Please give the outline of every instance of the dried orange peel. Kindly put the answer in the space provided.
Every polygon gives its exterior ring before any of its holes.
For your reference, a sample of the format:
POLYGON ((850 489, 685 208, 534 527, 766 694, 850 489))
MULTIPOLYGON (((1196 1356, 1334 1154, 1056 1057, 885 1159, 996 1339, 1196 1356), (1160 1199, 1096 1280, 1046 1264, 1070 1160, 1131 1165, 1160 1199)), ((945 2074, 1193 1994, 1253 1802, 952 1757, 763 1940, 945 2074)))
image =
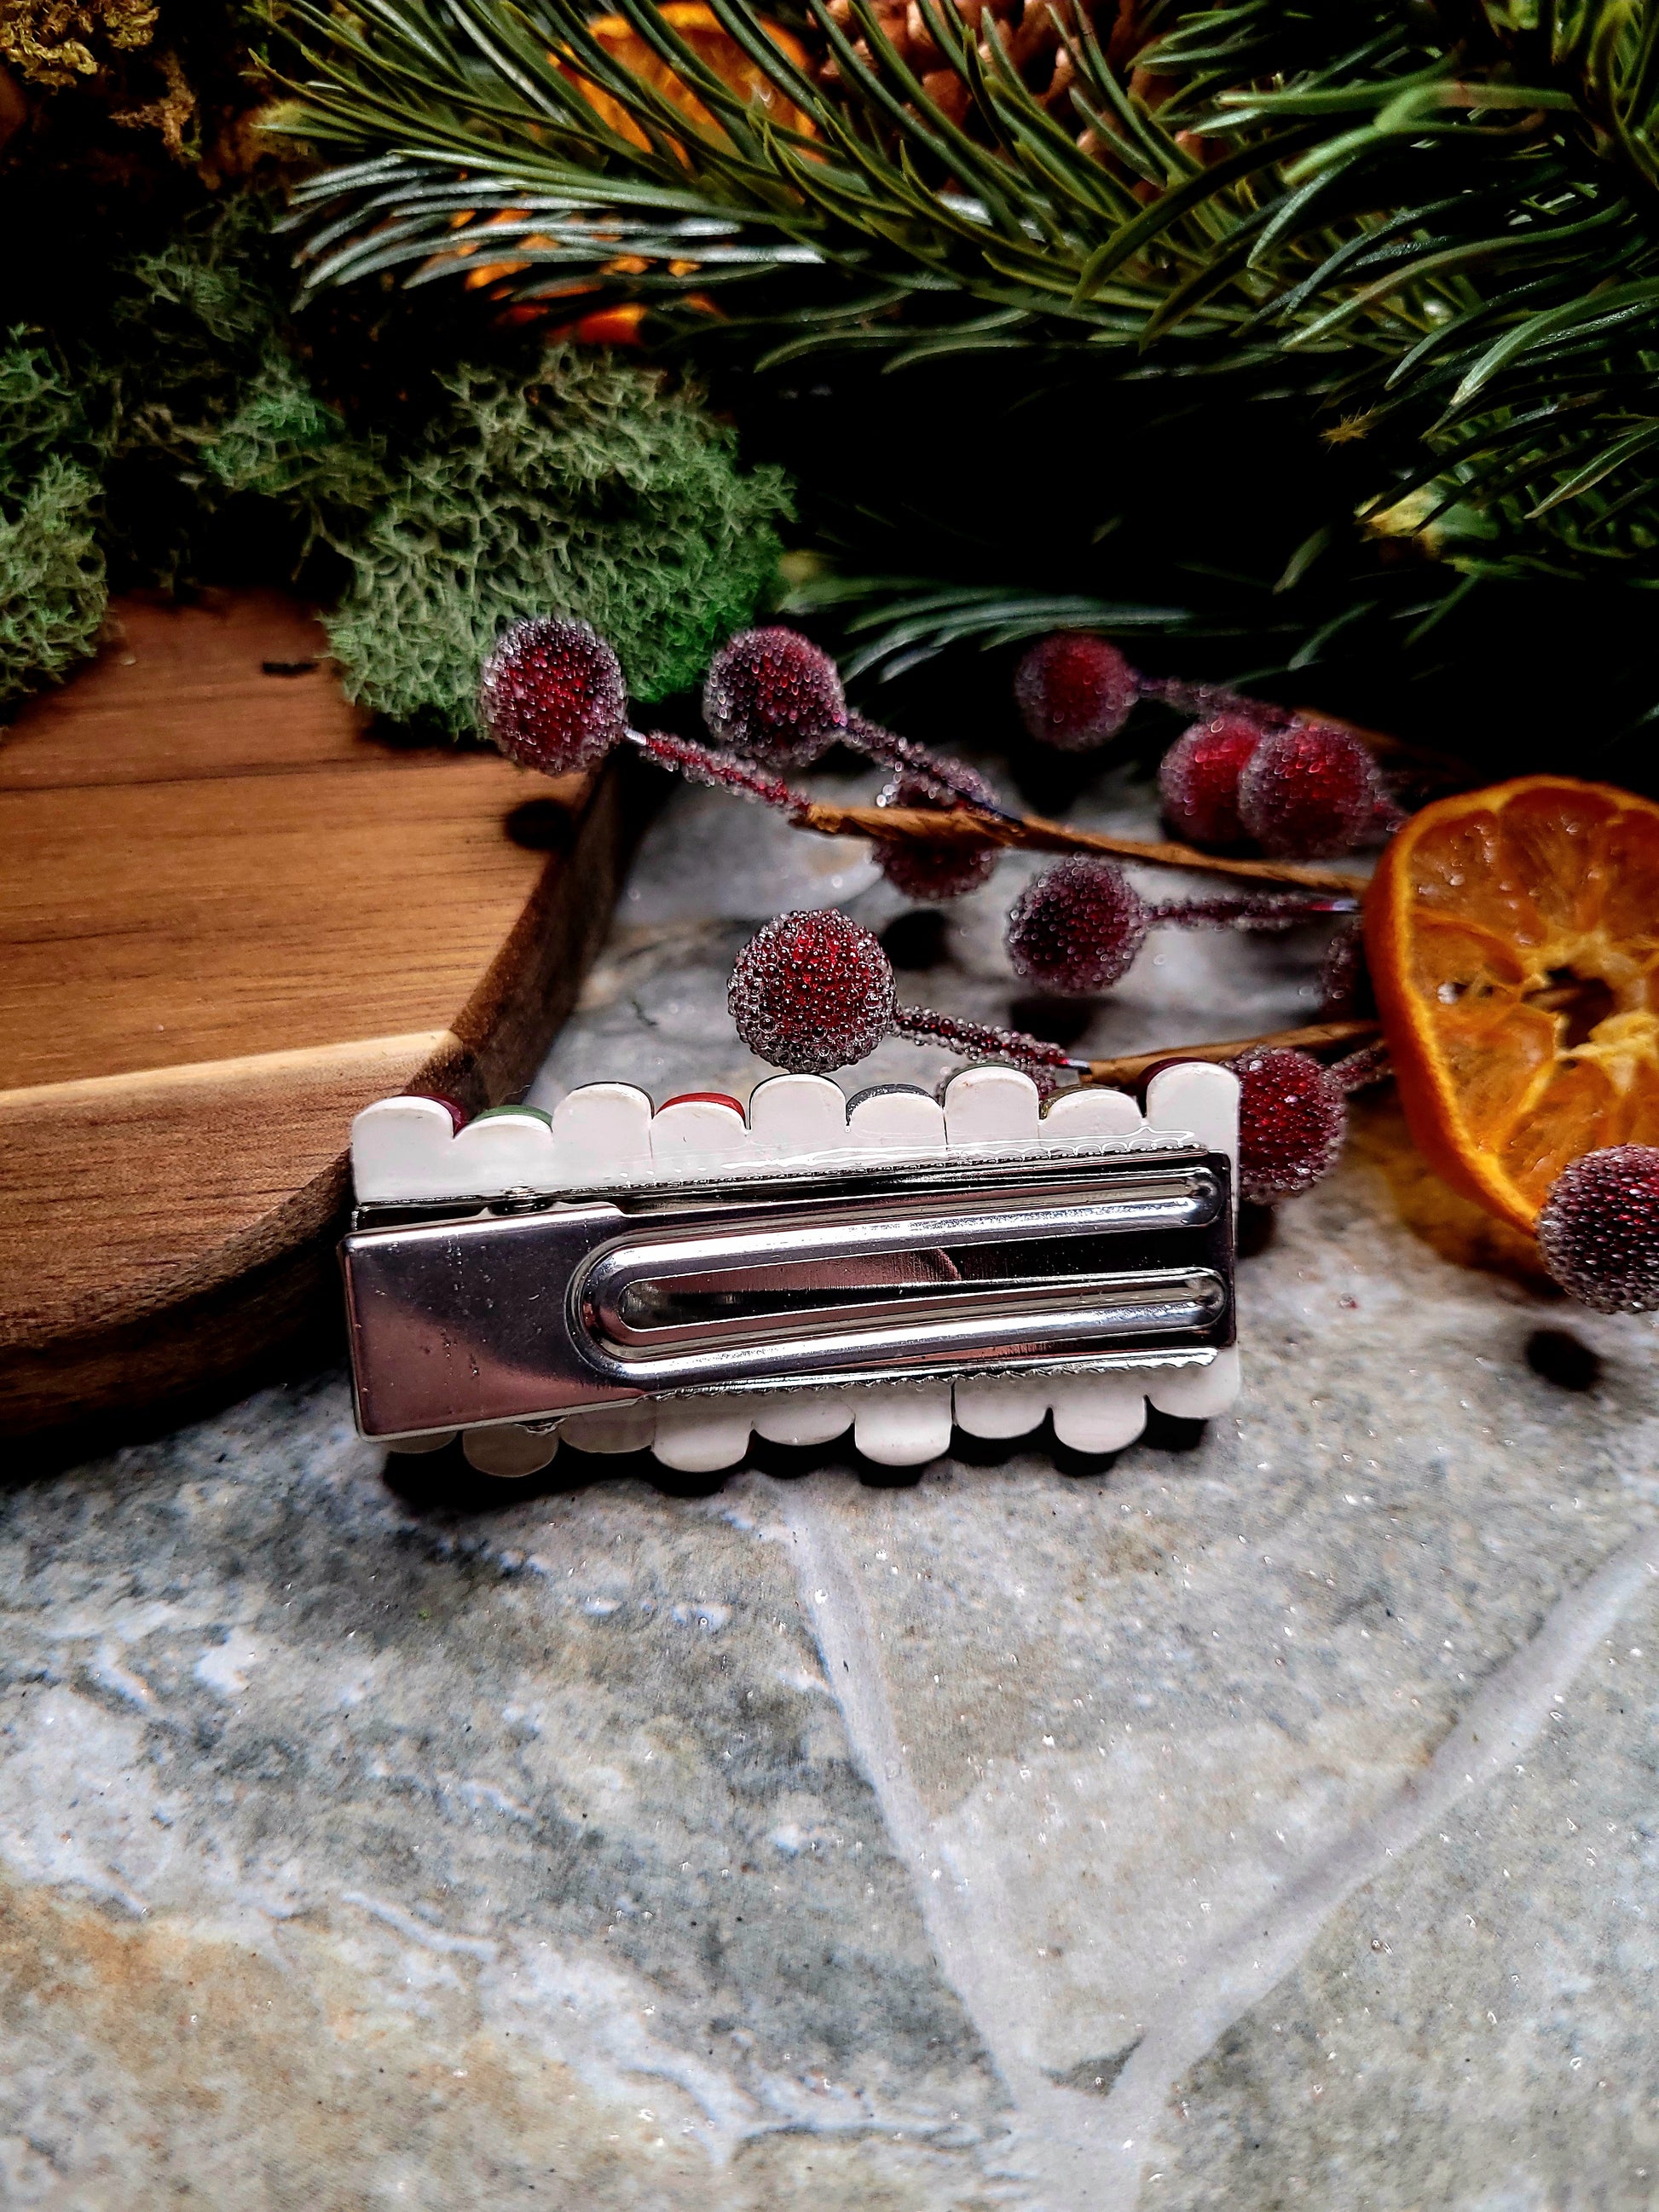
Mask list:
POLYGON ((1365 901, 1366 954, 1404 1109, 1414 1142, 1445 1182, 1528 1234, 1552 1184, 1569 1162, 1594 1149, 1626 1143, 1659 1144, 1659 806, 1623 791, 1565 777, 1538 775, 1437 801, 1406 823, 1388 848, 1365 901))

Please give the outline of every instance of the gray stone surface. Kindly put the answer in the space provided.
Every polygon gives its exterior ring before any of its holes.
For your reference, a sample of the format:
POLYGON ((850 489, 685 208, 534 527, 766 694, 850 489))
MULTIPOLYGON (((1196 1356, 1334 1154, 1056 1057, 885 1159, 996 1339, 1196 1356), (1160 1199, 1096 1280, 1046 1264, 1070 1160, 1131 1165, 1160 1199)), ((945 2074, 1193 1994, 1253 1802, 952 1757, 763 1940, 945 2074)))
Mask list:
MULTIPOLYGON (((947 1459, 896 1487, 832 1455, 807 1474, 746 1470, 710 1492, 566 1452, 526 1493, 382 1455, 355 1437, 343 1377, 325 1375, 0 1499, 0 2204, 36 2207, 559 2207, 975 2212, 1302 2205, 1381 2212, 1618 2212, 1659 2203, 1659 1577, 1651 1326, 1572 1315, 1606 1364, 1596 1390, 1569 1395, 1526 1365, 1528 1332, 1564 1315, 1516 1284, 1449 1265, 1401 1224, 1382 1175, 1357 1152, 1243 1270, 1247 1388, 1237 1416, 1073 1475, 1028 1447, 988 1465, 947 1459)), ((608 949, 536 1092, 619 1075, 664 1091, 752 1080, 722 1010, 725 969, 749 927, 780 906, 839 898, 878 925, 900 906, 857 849, 809 844, 732 802, 688 793, 655 824, 608 949)), ((1306 1011, 1316 945, 1160 933, 1089 1034, 1096 1050, 1240 1032, 1306 1011)), ((1030 864, 1014 861, 952 923, 943 962, 904 990, 958 1012, 1006 1014, 997 919, 1030 864)), ((945 1063, 895 1044, 845 1080, 932 1079, 945 1063)), ((1104 784, 1095 817, 1144 822, 1144 796, 1104 784)))

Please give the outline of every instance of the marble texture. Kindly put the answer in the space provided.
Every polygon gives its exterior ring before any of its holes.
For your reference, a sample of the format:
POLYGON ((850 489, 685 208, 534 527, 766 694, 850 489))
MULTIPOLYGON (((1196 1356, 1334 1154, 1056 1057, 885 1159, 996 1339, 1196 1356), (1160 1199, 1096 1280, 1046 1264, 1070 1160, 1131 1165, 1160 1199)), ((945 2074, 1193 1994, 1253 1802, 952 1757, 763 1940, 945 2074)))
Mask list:
MULTIPOLYGON (((1065 1471, 1032 1444, 939 1461, 902 1484, 831 1448, 700 1483, 568 1451, 521 1487, 471 1476, 453 1456, 392 1462, 355 1437, 341 1376, 305 1377, 179 1434, 0 1495, 0 2206, 586 2208, 596 2212, 994 2212, 1315 2206, 1325 2212, 1629 2212, 1659 2203, 1659 1399, 1650 1322, 1570 1314, 1526 1281, 1453 1265, 1400 1218, 1375 1132, 1242 1268, 1245 1395, 1203 1433, 1166 1423, 1108 1466, 1065 1471), (1537 1326, 1568 1327, 1602 1357, 1598 1387, 1572 1394, 1532 1371, 1524 1348, 1537 1326)), ((840 899, 878 927, 901 907, 858 848, 813 844, 714 794, 684 794, 654 825, 609 946, 532 1096, 611 1076, 665 1092, 753 1080, 722 1009, 732 953, 775 907, 840 899)), ((1094 1050, 1266 1028, 1308 1008, 1317 942, 1161 933, 1088 1031, 1094 1050)), ((1033 863, 1014 860, 951 922, 940 962, 901 989, 961 1012, 1006 1013, 997 919, 1033 863)), ((932 1080, 946 1062, 891 1043, 845 1081, 932 1080)), ((1145 823, 1145 794, 1108 780, 1085 804, 1097 820, 1145 823)))

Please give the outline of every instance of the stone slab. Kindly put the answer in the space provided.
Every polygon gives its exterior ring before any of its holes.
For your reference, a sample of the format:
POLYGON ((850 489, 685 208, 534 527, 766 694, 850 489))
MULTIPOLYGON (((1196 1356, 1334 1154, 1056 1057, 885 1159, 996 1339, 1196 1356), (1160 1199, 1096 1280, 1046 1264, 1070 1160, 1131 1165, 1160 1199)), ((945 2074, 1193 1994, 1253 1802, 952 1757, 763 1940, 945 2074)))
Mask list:
MULTIPOLYGON (((1460 1266, 1399 1211, 1387 1105, 1241 1274, 1247 1389, 1237 1415, 1198 1434, 1167 1425, 1105 1468, 1076 1474, 1030 1447, 939 1461, 902 1486, 831 1449, 702 1484, 568 1452, 523 1489, 380 1454, 355 1437, 343 1377, 324 1375, 0 1499, 0 2204, 36 2207, 583 2207, 585 2211, 1129 2212, 1129 2207, 1389 2212, 1621 2212, 1659 2202, 1655 1971, 1659 1407, 1650 1323, 1571 1314, 1525 1276, 1460 1266), (1602 1362, 1594 1389, 1567 1392, 1527 1364, 1538 1328, 1569 1328, 1602 1362)), ((878 927, 901 907, 857 854, 755 842, 750 811, 698 795, 666 812, 538 1096, 606 1076, 665 1091, 753 1080, 722 1009, 730 957, 769 911, 836 895, 878 927)), ((1162 933, 1087 1035, 1102 1051, 1269 1025, 1306 1011, 1318 944, 1162 933)), ((901 987, 953 1011, 1006 1017, 997 921, 1028 864, 1014 861, 943 931, 941 958, 901 987)), ((946 1063, 893 1044, 843 1080, 931 1080, 946 1063)), ((1145 824, 1144 797, 1106 781, 1094 817, 1145 824)))

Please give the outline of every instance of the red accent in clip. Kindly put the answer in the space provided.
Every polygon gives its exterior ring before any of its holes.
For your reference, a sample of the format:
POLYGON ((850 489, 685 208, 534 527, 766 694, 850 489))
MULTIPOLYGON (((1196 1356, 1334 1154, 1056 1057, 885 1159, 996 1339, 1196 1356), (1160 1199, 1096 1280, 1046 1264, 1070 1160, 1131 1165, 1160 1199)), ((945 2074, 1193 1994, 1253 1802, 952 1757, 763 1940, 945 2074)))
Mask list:
POLYGON ((459 1103, 446 1094, 410 1092, 402 1095, 423 1098, 443 1106, 450 1114, 454 1132, 458 1134, 471 1117, 468 1109, 459 1103))
POLYGON ((743 1119, 744 1113, 744 1107, 738 1100, 728 1095, 709 1091, 694 1091, 678 1095, 663 1102, 663 1105, 657 1110, 661 1111, 669 1106, 691 1103, 708 1103, 728 1108, 743 1119))

